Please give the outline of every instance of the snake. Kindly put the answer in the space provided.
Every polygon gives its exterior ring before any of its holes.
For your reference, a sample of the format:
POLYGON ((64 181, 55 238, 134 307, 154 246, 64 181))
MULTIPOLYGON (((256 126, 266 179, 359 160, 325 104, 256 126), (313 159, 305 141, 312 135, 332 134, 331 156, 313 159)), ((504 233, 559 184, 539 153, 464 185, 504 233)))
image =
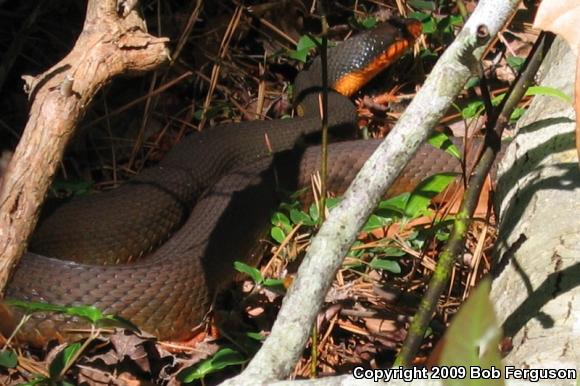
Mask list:
MULTIPOLYGON (((39 224, 7 287, 6 298, 70 306, 91 304, 106 313, 118 315, 159 339, 177 341, 190 338, 196 326, 203 322, 215 295, 234 278, 234 260, 257 264, 256 240, 263 236, 281 189, 295 190, 307 185, 320 164, 320 149, 306 145, 308 138, 317 134, 321 127, 318 106, 318 95, 321 90, 321 64, 319 57, 296 77, 294 88, 298 114, 295 118, 224 124, 189 135, 173 147, 159 164, 145 169, 120 187, 109 191, 76 198, 58 208, 39 224)), ((408 49, 421 32, 421 22, 394 19, 328 49, 328 83, 332 89, 328 94, 328 123, 333 131, 352 130, 356 119, 354 106, 348 97, 408 49)), ((328 154, 328 190, 344 192, 364 162, 379 144, 379 140, 357 140, 330 144, 328 154)), ((40 347, 51 340, 70 341, 84 335, 80 330, 89 326, 87 321, 63 313, 37 312, 18 331, 17 340, 40 347)), ((460 170, 460 163, 455 157, 425 144, 403 171, 388 194, 393 195, 410 190, 425 178, 437 172, 460 170)), ((5 334, 11 334, 23 313, 18 309, 4 304, 0 308, 0 330, 5 334)))

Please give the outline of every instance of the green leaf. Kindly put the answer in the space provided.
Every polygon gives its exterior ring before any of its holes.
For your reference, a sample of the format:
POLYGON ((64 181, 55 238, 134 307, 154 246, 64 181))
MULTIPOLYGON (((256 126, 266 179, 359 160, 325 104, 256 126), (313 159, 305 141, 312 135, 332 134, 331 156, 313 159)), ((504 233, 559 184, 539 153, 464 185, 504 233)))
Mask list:
POLYGON ((272 289, 280 290, 281 291, 285 291, 284 282, 284 280, 278 279, 274 279, 268 278, 270 279, 265 279, 262 284, 263 287, 268 287, 272 289))
POLYGON ((17 356, 15 352, 8 350, 6 351, 0 351, 0 367, 9 368, 15 368, 18 362, 17 356))
POLYGON ((313 38, 312 36, 308 35, 305 35, 301 36, 297 45, 296 50, 301 50, 314 48, 322 44, 322 39, 320 38, 313 38))
POLYGON ((264 341, 266 338, 262 333, 258 332, 247 332, 246 335, 247 336, 250 338, 260 342, 264 341))
POLYGON ((313 221, 318 222, 319 218, 319 213, 315 202, 314 202, 310 205, 308 213, 313 221))
POLYGON ((428 143, 437 148, 445 151, 456 158, 461 159, 461 152, 446 134, 438 132, 434 132, 429 138, 428 143))
MULTIPOLYGON (((490 286, 490 279, 484 279, 458 311, 445 335, 445 345, 442 353, 441 366, 460 366, 466 368, 477 366, 483 369, 495 368, 499 370, 501 366, 501 358, 498 348, 501 337, 501 330, 496 319, 493 306, 489 298, 490 286)), ((485 379, 470 379, 470 385, 504 385, 503 379, 485 379)), ((446 385, 464 385, 466 381, 461 379, 453 380, 448 379, 446 385)))
MULTIPOLYGON (((530 86, 524 95, 529 96, 537 96, 537 95, 554 97, 568 104, 572 105, 572 98, 560 90, 551 87, 543 86, 530 86)), ((524 109, 520 108, 516 108, 510 117, 510 121, 516 121, 524 113, 524 109)), ((492 105, 496 106, 500 104, 506 94, 502 92, 492 99, 492 105)))
POLYGON ((4 302, 11 306, 17 307, 28 313, 39 312, 61 312, 61 313, 66 311, 67 307, 54 305, 48 303, 38 302, 34 302, 26 301, 15 299, 8 299, 4 302))
POLYGON ((343 268, 353 270, 364 271, 364 270, 367 266, 368 265, 361 260, 359 259, 354 259, 354 261, 351 261, 347 263, 343 263, 343 268))
POLYGON ((92 182, 88 181, 80 180, 71 180, 73 181, 65 180, 55 180, 52 185, 52 189, 59 192, 65 192, 69 196, 81 196, 86 195, 91 192, 93 186, 92 182))
POLYGON ((293 59, 297 60, 301 62, 306 63, 307 61, 309 50, 291 50, 289 51, 288 52, 288 56, 293 59))
POLYGON ((385 248, 377 248, 377 252, 381 253, 381 255, 392 257, 400 257, 406 255, 406 252, 401 249, 397 247, 387 247, 385 248))
POLYGON ((288 51, 288 56, 292 58, 300 61, 306 63, 308 55, 311 49, 316 47, 322 43, 322 40, 319 38, 314 38, 308 35, 302 35, 299 40, 296 49, 288 51))
POLYGON ((62 306, 40 302, 32 302, 15 299, 6 299, 6 304, 19 308, 28 313, 41 312, 54 312, 63 313, 72 316, 80 317, 88 320, 94 324, 105 317, 101 310, 93 306, 62 306))
POLYGON ((552 87, 544 86, 531 86, 527 90, 525 95, 532 96, 540 95, 547 96, 551 96, 561 100, 571 105, 574 103, 571 97, 560 90, 552 87))
POLYGON ((66 347, 58 353, 49 366, 49 374, 52 379, 58 378, 65 367, 69 366, 69 363, 76 353, 80 350, 82 345, 79 341, 75 343, 71 344, 66 347))
POLYGON ((437 53, 434 52, 427 48, 426 49, 422 49, 420 53, 420 58, 424 60, 436 60, 438 57, 437 53))
POLYGON ((105 318, 105 317, 101 310, 93 306, 72 306, 70 307, 66 307, 65 313, 69 315, 84 318, 92 322, 92 323, 96 323, 101 320, 105 318))
POLYGON ((353 17, 349 18, 349 22, 355 29, 364 30, 372 29, 373 28, 377 25, 378 21, 376 17, 374 16, 366 16, 366 17, 358 19, 353 17))
POLYGON ((368 16, 368 17, 362 19, 358 21, 361 26, 365 29, 369 29, 373 28, 377 25, 378 21, 376 17, 372 16, 368 16))
POLYGON ((352 248, 357 247, 363 245, 363 242, 359 240, 356 240, 352 245, 352 246, 348 253, 347 252, 347 256, 357 258, 361 256, 364 252, 364 249, 354 249, 352 248))
MULTIPOLYGON (((308 212, 310 216, 315 225, 317 223, 319 219, 319 215, 317 207, 315 202, 313 202, 310 206, 308 212)), ((336 206, 341 202, 342 198, 332 197, 327 197, 325 201, 326 208, 330 210, 336 206)))
POLYGON ((461 114, 464 120, 465 119, 470 119, 475 117, 481 114, 484 110, 484 103, 481 101, 477 100, 477 101, 470 102, 466 107, 461 110, 461 114))
POLYGON ((459 15, 450 15, 450 17, 451 25, 456 26, 461 26, 465 23, 464 22, 463 16, 458 14, 459 15))
POLYGON ((235 261, 234 264, 234 268, 238 271, 247 275, 253 280, 256 285, 261 285, 264 281, 263 277, 260 271, 259 270, 244 263, 243 262, 235 261))
POLYGON ((410 18, 415 19, 419 21, 424 22, 432 18, 431 14, 423 12, 415 11, 413 12, 412 12, 407 16, 410 18))
POLYGON ((493 106, 497 106, 501 103, 504 98, 506 94, 505 93, 501 93, 492 98, 491 102, 493 106))
POLYGON ((461 15, 450 15, 438 20, 437 27, 440 33, 445 34, 454 34, 454 27, 462 25, 464 21, 461 15))
POLYGON ((291 209, 290 212, 290 218, 293 224, 301 224, 309 226, 312 226, 316 224, 309 215, 302 211, 295 209, 291 209))
POLYGON ((526 110, 525 108, 517 107, 516 107, 512 113, 510 117, 510 121, 513 122, 517 121, 523 114, 526 110))
POLYGON ((446 16, 441 19, 438 20, 437 27, 440 33, 451 33, 454 31, 453 30, 450 17, 446 16))
POLYGON ((382 200, 379 204, 378 208, 380 209, 391 210, 399 213, 403 215, 408 201, 411 193, 404 193, 391 198, 386 200, 382 200))
POLYGON ((371 215, 363 227, 362 230, 366 232, 371 231, 375 229, 383 227, 392 223, 393 222, 391 218, 382 217, 375 214, 371 214, 371 215))
POLYGON ((99 327, 110 326, 120 327, 134 331, 140 331, 138 327, 129 321, 121 317, 114 315, 105 314, 99 309, 93 306, 63 306, 40 302, 32 302, 15 299, 9 299, 5 301, 5 303, 12 306, 17 307, 23 310, 27 313, 42 312, 52 312, 63 313, 71 316, 83 318, 89 321, 93 324, 99 327))
POLYGON ((426 34, 431 34, 437 31, 437 25, 436 21, 429 13, 421 12, 411 12, 407 17, 418 20, 422 22, 422 32, 426 34))
POLYGON ((423 22, 422 32, 427 35, 435 33, 437 30, 437 25, 436 20, 432 17, 429 18, 429 19, 423 22))
POLYGON ((279 227, 285 230, 285 232, 289 232, 292 230, 292 226, 289 218, 284 214, 280 212, 276 212, 272 215, 271 220, 271 224, 277 227, 279 227))
POLYGON ((456 178, 457 174, 455 173, 438 173, 425 179, 415 188, 410 197, 405 208, 405 215, 411 218, 415 218, 421 215, 428 207, 432 199, 444 190, 456 178))
POLYGON ((283 230, 279 227, 272 227, 271 230, 270 234, 272 238, 280 244, 282 244, 286 237, 286 236, 283 230))
POLYGON ((284 280, 278 279, 273 279, 269 278, 264 280, 263 285, 267 287, 282 286, 284 286, 284 280))
POLYGON ((342 200, 342 198, 334 197, 327 197, 325 201, 326 207, 326 208, 330 210, 332 209, 339 204, 342 200))
POLYGON ((426 241, 425 236, 425 232, 420 231, 416 229, 415 228, 407 238, 407 242, 409 242, 411 247, 412 248, 416 250, 420 250, 424 248, 426 241))
POLYGON ((374 258, 369 264, 370 267, 374 269, 378 269, 387 271, 396 274, 400 274, 401 272, 401 268, 398 262, 390 260, 386 260, 377 258, 374 258))
POLYGON ((407 4, 414 8, 432 11, 436 10, 436 5, 434 1, 420 0, 407 0, 407 4))
POLYGON ((521 71, 522 68, 526 58, 514 56, 508 56, 507 58, 507 62, 509 66, 517 72, 521 71))
POLYGON ((213 357, 195 365, 185 369, 178 373, 177 379, 182 382, 188 383, 198 379, 202 379, 209 374, 216 372, 226 367, 234 365, 239 365, 245 363, 246 359, 239 353, 229 348, 224 348, 217 352, 213 357))

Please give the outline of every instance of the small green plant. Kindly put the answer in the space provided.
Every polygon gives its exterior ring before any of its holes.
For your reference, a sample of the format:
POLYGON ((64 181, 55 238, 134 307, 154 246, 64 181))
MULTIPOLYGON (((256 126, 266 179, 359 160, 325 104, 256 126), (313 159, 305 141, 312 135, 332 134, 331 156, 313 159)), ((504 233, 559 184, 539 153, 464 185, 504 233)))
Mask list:
MULTIPOLYGON (((568 104, 572 104, 572 98, 564 93, 560 90, 551 87, 543 86, 533 86, 528 88, 525 94, 527 96, 534 96, 539 95, 555 97, 568 104)), ((465 108, 454 107, 461 113, 463 118, 467 120, 479 117, 485 110, 484 102, 480 100, 470 102, 465 108)), ((516 108, 509 119, 513 122, 517 121, 525 110, 521 108, 516 108)), ((498 106, 506 95, 505 93, 502 93, 492 98, 491 102, 493 106, 498 106)))
POLYGON ((93 306, 63 306, 40 302, 36 302, 13 299, 9 299, 4 302, 8 305, 19 308, 27 314, 31 314, 37 312, 51 312, 62 313, 74 317, 82 318, 87 320, 94 326, 98 328, 116 326, 128 329, 134 331, 139 331, 139 329, 133 324, 127 320, 117 316, 108 314, 104 314, 101 310, 93 306))
MULTIPOLYGON (((205 119, 211 119, 223 115, 227 117, 232 117, 234 114, 234 110, 230 104, 226 102, 219 102, 211 106, 205 111, 205 119)), ((197 120, 201 120, 204 116, 204 109, 199 109, 194 112, 193 118, 197 120)))
MULTIPOLYGON (((441 173, 428 177, 410 193, 406 193, 381 201, 375 211, 369 218, 363 227, 361 231, 368 232, 399 222, 407 222, 430 213, 429 207, 433 198, 445 190, 456 177, 458 173, 441 173)), ((319 212, 315 204, 311 204, 307 211, 301 210, 301 205, 297 200, 281 204, 279 210, 272 214, 270 236, 281 245, 291 236, 297 227, 306 228, 313 228, 318 224, 319 212)), ((348 255, 356 261, 347 266, 352 269, 364 266, 388 271, 397 274, 401 272, 400 264, 392 258, 403 257, 407 253, 388 242, 379 247, 363 248, 363 242, 356 241, 348 255), (367 263, 362 258, 366 254, 365 260, 371 260, 367 263)), ((449 153, 454 157, 461 158, 461 152, 444 133, 436 133, 430 137, 429 142, 434 146, 449 153)), ((443 239, 448 235, 447 230, 449 223, 448 218, 435 221, 433 232, 438 239, 443 239)), ((424 243, 424 235, 420 232, 412 232, 408 241, 413 248, 421 248, 424 243)), ((249 267, 245 272, 257 283, 263 280, 259 271, 249 267)), ((329 211, 340 202, 341 198, 329 198, 326 202, 329 211)))
POLYGON ((409 14, 409 18, 415 19, 421 22, 423 27, 422 32, 426 35, 430 35, 438 39, 446 41, 451 41, 454 35, 455 28, 463 25, 464 21, 463 17, 460 15, 450 15, 442 17, 436 17, 432 14, 435 9, 433 2, 422 2, 425 7, 414 6, 415 9, 420 9, 409 14))
POLYGON ((461 159, 461 152, 454 144, 446 134, 438 132, 434 132, 428 139, 428 143, 437 148, 445 151, 449 154, 456 158, 461 159))
POLYGON ((304 35, 300 37, 295 50, 289 50, 287 53, 289 57, 304 63, 306 63, 309 53, 315 48, 321 45, 322 41, 320 38, 316 38, 309 35, 304 35))
POLYGON ((6 304, 23 310, 25 314, 17 327, 0 353, 0 367, 12 368, 17 365, 15 353, 6 349, 19 330, 26 322, 30 317, 31 314, 38 312, 56 312, 88 320, 91 324, 91 330, 89 335, 84 342, 76 342, 68 345, 60 351, 49 365, 49 377, 39 375, 34 379, 25 385, 38 385, 42 384, 57 385, 69 385, 63 378, 64 376, 92 341, 94 341, 102 332, 101 328, 115 326, 125 328, 134 331, 138 331, 138 328, 130 322, 117 316, 105 314, 97 308, 92 306, 62 306, 39 302, 32 302, 13 299, 9 299, 5 301, 6 304))
POLYGON ((15 368, 17 365, 17 356, 15 352, 8 350, 7 351, 5 347, 0 353, 0 368, 15 368))
POLYGON ((349 20, 349 24, 354 28, 360 30, 366 30, 374 28, 378 23, 377 17, 373 16, 365 16, 367 17, 359 18, 351 17, 349 20))
POLYGON ((184 383, 190 383, 196 380, 203 380, 208 375, 216 372, 230 366, 241 365, 247 362, 246 358, 238 352, 230 348, 224 348, 220 350, 210 358, 185 369, 180 372, 177 376, 178 380, 184 383))
POLYGON ((236 261, 234 263, 234 267, 237 271, 245 274, 249 276, 254 282, 256 286, 261 287, 268 287, 276 289, 284 289, 284 281, 279 279, 268 279, 264 278, 259 270, 246 264, 242 262, 236 261))
MULTIPOLYGON (((315 203, 311 204, 307 212, 300 209, 300 204, 297 200, 290 203, 284 203, 280 205, 280 210, 274 213, 271 218, 271 223, 273 226, 270 232, 272 238, 280 244, 282 244, 286 238, 296 226, 302 226, 313 227, 318 224, 319 218, 319 213, 315 203), (283 213, 284 210, 287 214, 283 213)), ((334 198, 327 198, 326 203, 326 208, 330 210, 340 202, 340 199, 334 198)))
POLYGON ((83 196, 89 194, 93 188, 93 184, 91 182, 82 180, 75 180, 71 181, 67 180, 55 180, 50 189, 58 195, 63 194, 67 197, 76 196, 83 196))
POLYGON ((525 59, 524 57, 512 56, 508 56, 507 58, 507 62, 510 67, 515 71, 520 72, 523 67, 524 61, 525 63, 525 59))

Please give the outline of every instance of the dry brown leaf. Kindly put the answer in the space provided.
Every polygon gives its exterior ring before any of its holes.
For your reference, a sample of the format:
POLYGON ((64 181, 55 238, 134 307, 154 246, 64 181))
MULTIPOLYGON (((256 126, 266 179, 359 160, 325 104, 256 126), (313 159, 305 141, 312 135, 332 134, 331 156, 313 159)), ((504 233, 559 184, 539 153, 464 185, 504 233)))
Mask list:
POLYGON ((143 344, 148 340, 133 334, 128 334, 118 330, 110 336, 110 340, 115 350, 118 360, 121 361, 126 357, 130 358, 142 371, 149 373, 150 371, 150 367, 148 359, 148 354, 143 344))

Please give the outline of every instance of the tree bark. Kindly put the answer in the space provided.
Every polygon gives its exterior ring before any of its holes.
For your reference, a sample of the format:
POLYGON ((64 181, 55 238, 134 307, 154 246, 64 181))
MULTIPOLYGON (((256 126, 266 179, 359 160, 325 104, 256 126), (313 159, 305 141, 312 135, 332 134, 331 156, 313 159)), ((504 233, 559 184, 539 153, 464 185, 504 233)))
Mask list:
POLYGON ((22 137, 9 164, 0 187, 0 295, 3 293, 11 272, 25 250, 28 238, 35 227, 41 205, 63 154, 65 147, 72 135, 76 126, 96 92, 115 76, 121 74, 139 74, 152 70, 169 61, 169 54, 166 44, 169 39, 153 37, 147 33, 143 21, 134 9, 118 10, 116 0, 89 0, 84 27, 74 47, 66 57, 46 72, 36 77, 25 77, 32 103, 29 118, 22 137))
MULTIPOLYGON (((505 359, 505 363, 522 368, 577 368, 580 358, 580 224, 580 173, 574 139, 574 111, 572 105, 554 97, 537 95, 528 110, 518 123, 518 135, 507 151, 500 165, 496 202, 500 219, 499 238, 495 253, 497 265, 491 295, 506 336, 513 337, 513 349, 505 359)), ((568 95, 573 96, 576 61, 576 57, 564 41, 559 38, 552 47, 541 69, 542 85, 559 89, 568 95)))

